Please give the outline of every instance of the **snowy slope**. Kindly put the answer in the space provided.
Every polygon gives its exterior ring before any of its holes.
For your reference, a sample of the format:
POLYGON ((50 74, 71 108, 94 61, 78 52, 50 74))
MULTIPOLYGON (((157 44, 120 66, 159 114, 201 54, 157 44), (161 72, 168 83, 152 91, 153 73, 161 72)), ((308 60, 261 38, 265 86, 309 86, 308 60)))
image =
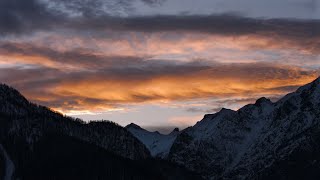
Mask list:
POLYGON ((142 128, 137 125, 132 123, 125 128, 130 132, 144 144, 148 148, 151 153, 152 156, 155 157, 165 158, 167 156, 174 141, 179 132, 179 128, 178 130, 177 128, 167 135, 161 134, 158 132, 150 132, 142 128))
MULTIPOLYGON (((236 179, 256 179, 267 168, 272 167, 280 161, 292 157, 292 152, 301 152, 301 149, 307 144, 311 147, 318 146, 311 143, 311 139, 319 135, 311 132, 320 132, 320 78, 313 82, 298 89, 297 91, 286 96, 275 103, 265 98, 258 99, 255 104, 250 104, 245 106, 237 111, 222 109, 219 113, 206 115, 203 119, 194 126, 185 130, 178 136, 171 149, 168 158, 173 161, 183 165, 202 174, 209 179, 225 178, 236 179)), ((311 148, 313 152, 316 149, 311 148)))

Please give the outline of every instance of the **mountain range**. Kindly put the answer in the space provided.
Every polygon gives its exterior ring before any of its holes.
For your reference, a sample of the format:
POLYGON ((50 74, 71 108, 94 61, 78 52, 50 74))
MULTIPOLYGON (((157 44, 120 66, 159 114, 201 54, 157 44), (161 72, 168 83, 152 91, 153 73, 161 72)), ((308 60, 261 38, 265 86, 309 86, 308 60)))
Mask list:
MULTIPOLYGON (((263 97, 259 99, 253 104, 249 104, 236 111, 224 108, 220 111, 214 114, 206 114, 203 119, 193 126, 175 134, 172 138, 175 141, 169 139, 167 149, 161 149, 162 152, 167 152, 163 158, 167 160, 184 166, 191 170, 203 175, 205 179, 320 179, 320 140, 320 77, 314 81, 285 96, 276 102, 272 102, 268 99, 263 97)), ((130 131, 153 152, 150 146, 150 138, 156 141, 152 143, 153 148, 167 143, 151 138, 156 135, 163 138, 168 135, 158 135, 154 132, 150 132, 146 134, 147 131, 131 125, 130 131)), ((154 152, 152 155, 157 156, 154 152)))
POLYGON ((155 132, 150 132, 134 124, 130 124, 124 128, 114 123, 107 121, 86 123, 79 119, 67 117, 48 108, 31 103, 27 100, 17 91, 5 85, 0 85, 0 176, 4 179, 76 179, 107 179, 230 179, 320 179, 320 77, 312 82, 287 95, 275 102, 263 97, 259 99, 253 104, 249 104, 236 111, 228 109, 224 109, 214 114, 206 114, 203 119, 193 126, 181 131, 177 129, 166 135, 155 132))
POLYGON ((276 102, 272 102, 265 98, 258 99, 255 104, 250 104, 243 107, 236 111, 224 109, 217 113, 207 115, 199 122, 194 126, 183 131, 176 139, 171 148, 168 159, 179 164, 182 164, 190 169, 200 173, 209 179, 318 179, 320 167, 319 135, 320 131, 320 77, 311 83, 301 87, 296 91, 285 96, 276 102))

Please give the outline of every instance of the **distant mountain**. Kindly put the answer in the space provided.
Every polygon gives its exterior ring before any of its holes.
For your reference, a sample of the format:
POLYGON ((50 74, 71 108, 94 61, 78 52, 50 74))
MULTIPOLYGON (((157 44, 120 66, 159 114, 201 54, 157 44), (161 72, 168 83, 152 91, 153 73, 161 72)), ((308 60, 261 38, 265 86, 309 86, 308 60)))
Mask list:
POLYGON ((206 179, 320 179, 320 77, 314 81, 300 88, 295 92, 287 95, 278 101, 274 103, 265 98, 258 99, 255 104, 250 104, 245 106, 237 111, 222 109, 219 113, 205 115, 203 119, 192 127, 188 128, 180 133, 173 144, 168 157, 169 160, 185 166, 189 169, 201 173, 206 179))
POLYGON ((158 131, 154 132, 150 132, 146 130, 135 124, 132 123, 125 127, 130 132, 144 144, 148 149, 153 157, 166 158, 174 141, 179 133, 179 129, 178 128, 174 129, 171 133, 167 135, 161 134, 158 131))
POLYGON ((150 159, 150 153, 146 147, 126 129, 108 121, 86 123, 80 120, 64 116, 45 107, 36 105, 31 103, 26 99, 16 90, 5 85, 0 85, 0 179, 8 180, 15 179, 29 180, 46 179, 134 179, 176 179, 179 177, 186 179, 199 179, 199 177, 181 167, 169 162, 150 159))

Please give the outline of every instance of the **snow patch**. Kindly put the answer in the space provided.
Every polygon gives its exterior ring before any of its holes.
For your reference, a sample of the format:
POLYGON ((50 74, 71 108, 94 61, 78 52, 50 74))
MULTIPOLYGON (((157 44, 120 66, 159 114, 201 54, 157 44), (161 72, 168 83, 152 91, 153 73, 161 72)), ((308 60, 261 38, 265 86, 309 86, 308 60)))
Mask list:
POLYGON ((131 125, 126 127, 129 132, 130 132, 146 146, 150 152, 153 157, 155 157, 166 158, 169 153, 170 149, 178 134, 177 129, 176 129, 171 133, 167 135, 164 135, 158 132, 150 132, 136 125, 132 124, 131 125))

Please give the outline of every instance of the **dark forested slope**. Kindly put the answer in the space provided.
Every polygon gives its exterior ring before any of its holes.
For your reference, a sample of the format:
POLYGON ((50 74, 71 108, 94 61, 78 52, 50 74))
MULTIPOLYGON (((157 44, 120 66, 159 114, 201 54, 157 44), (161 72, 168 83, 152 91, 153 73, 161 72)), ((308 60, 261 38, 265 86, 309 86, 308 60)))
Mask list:
POLYGON ((144 145, 129 132, 124 128, 108 121, 86 123, 80 120, 64 116, 45 107, 36 105, 28 101, 16 90, 5 85, 0 85, 0 145, 4 147, 12 166, 9 166, 4 162, 3 154, 0 153, 0 178, 5 176, 15 179, 28 179, 32 180, 41 179, 143 179, 176 179, 181 177, 185 179, 197 179, 197 176, 183 168, 167 162, 150 159, 150 153, 144 145), (9 167, 9 172, 4 171, 9 167))

